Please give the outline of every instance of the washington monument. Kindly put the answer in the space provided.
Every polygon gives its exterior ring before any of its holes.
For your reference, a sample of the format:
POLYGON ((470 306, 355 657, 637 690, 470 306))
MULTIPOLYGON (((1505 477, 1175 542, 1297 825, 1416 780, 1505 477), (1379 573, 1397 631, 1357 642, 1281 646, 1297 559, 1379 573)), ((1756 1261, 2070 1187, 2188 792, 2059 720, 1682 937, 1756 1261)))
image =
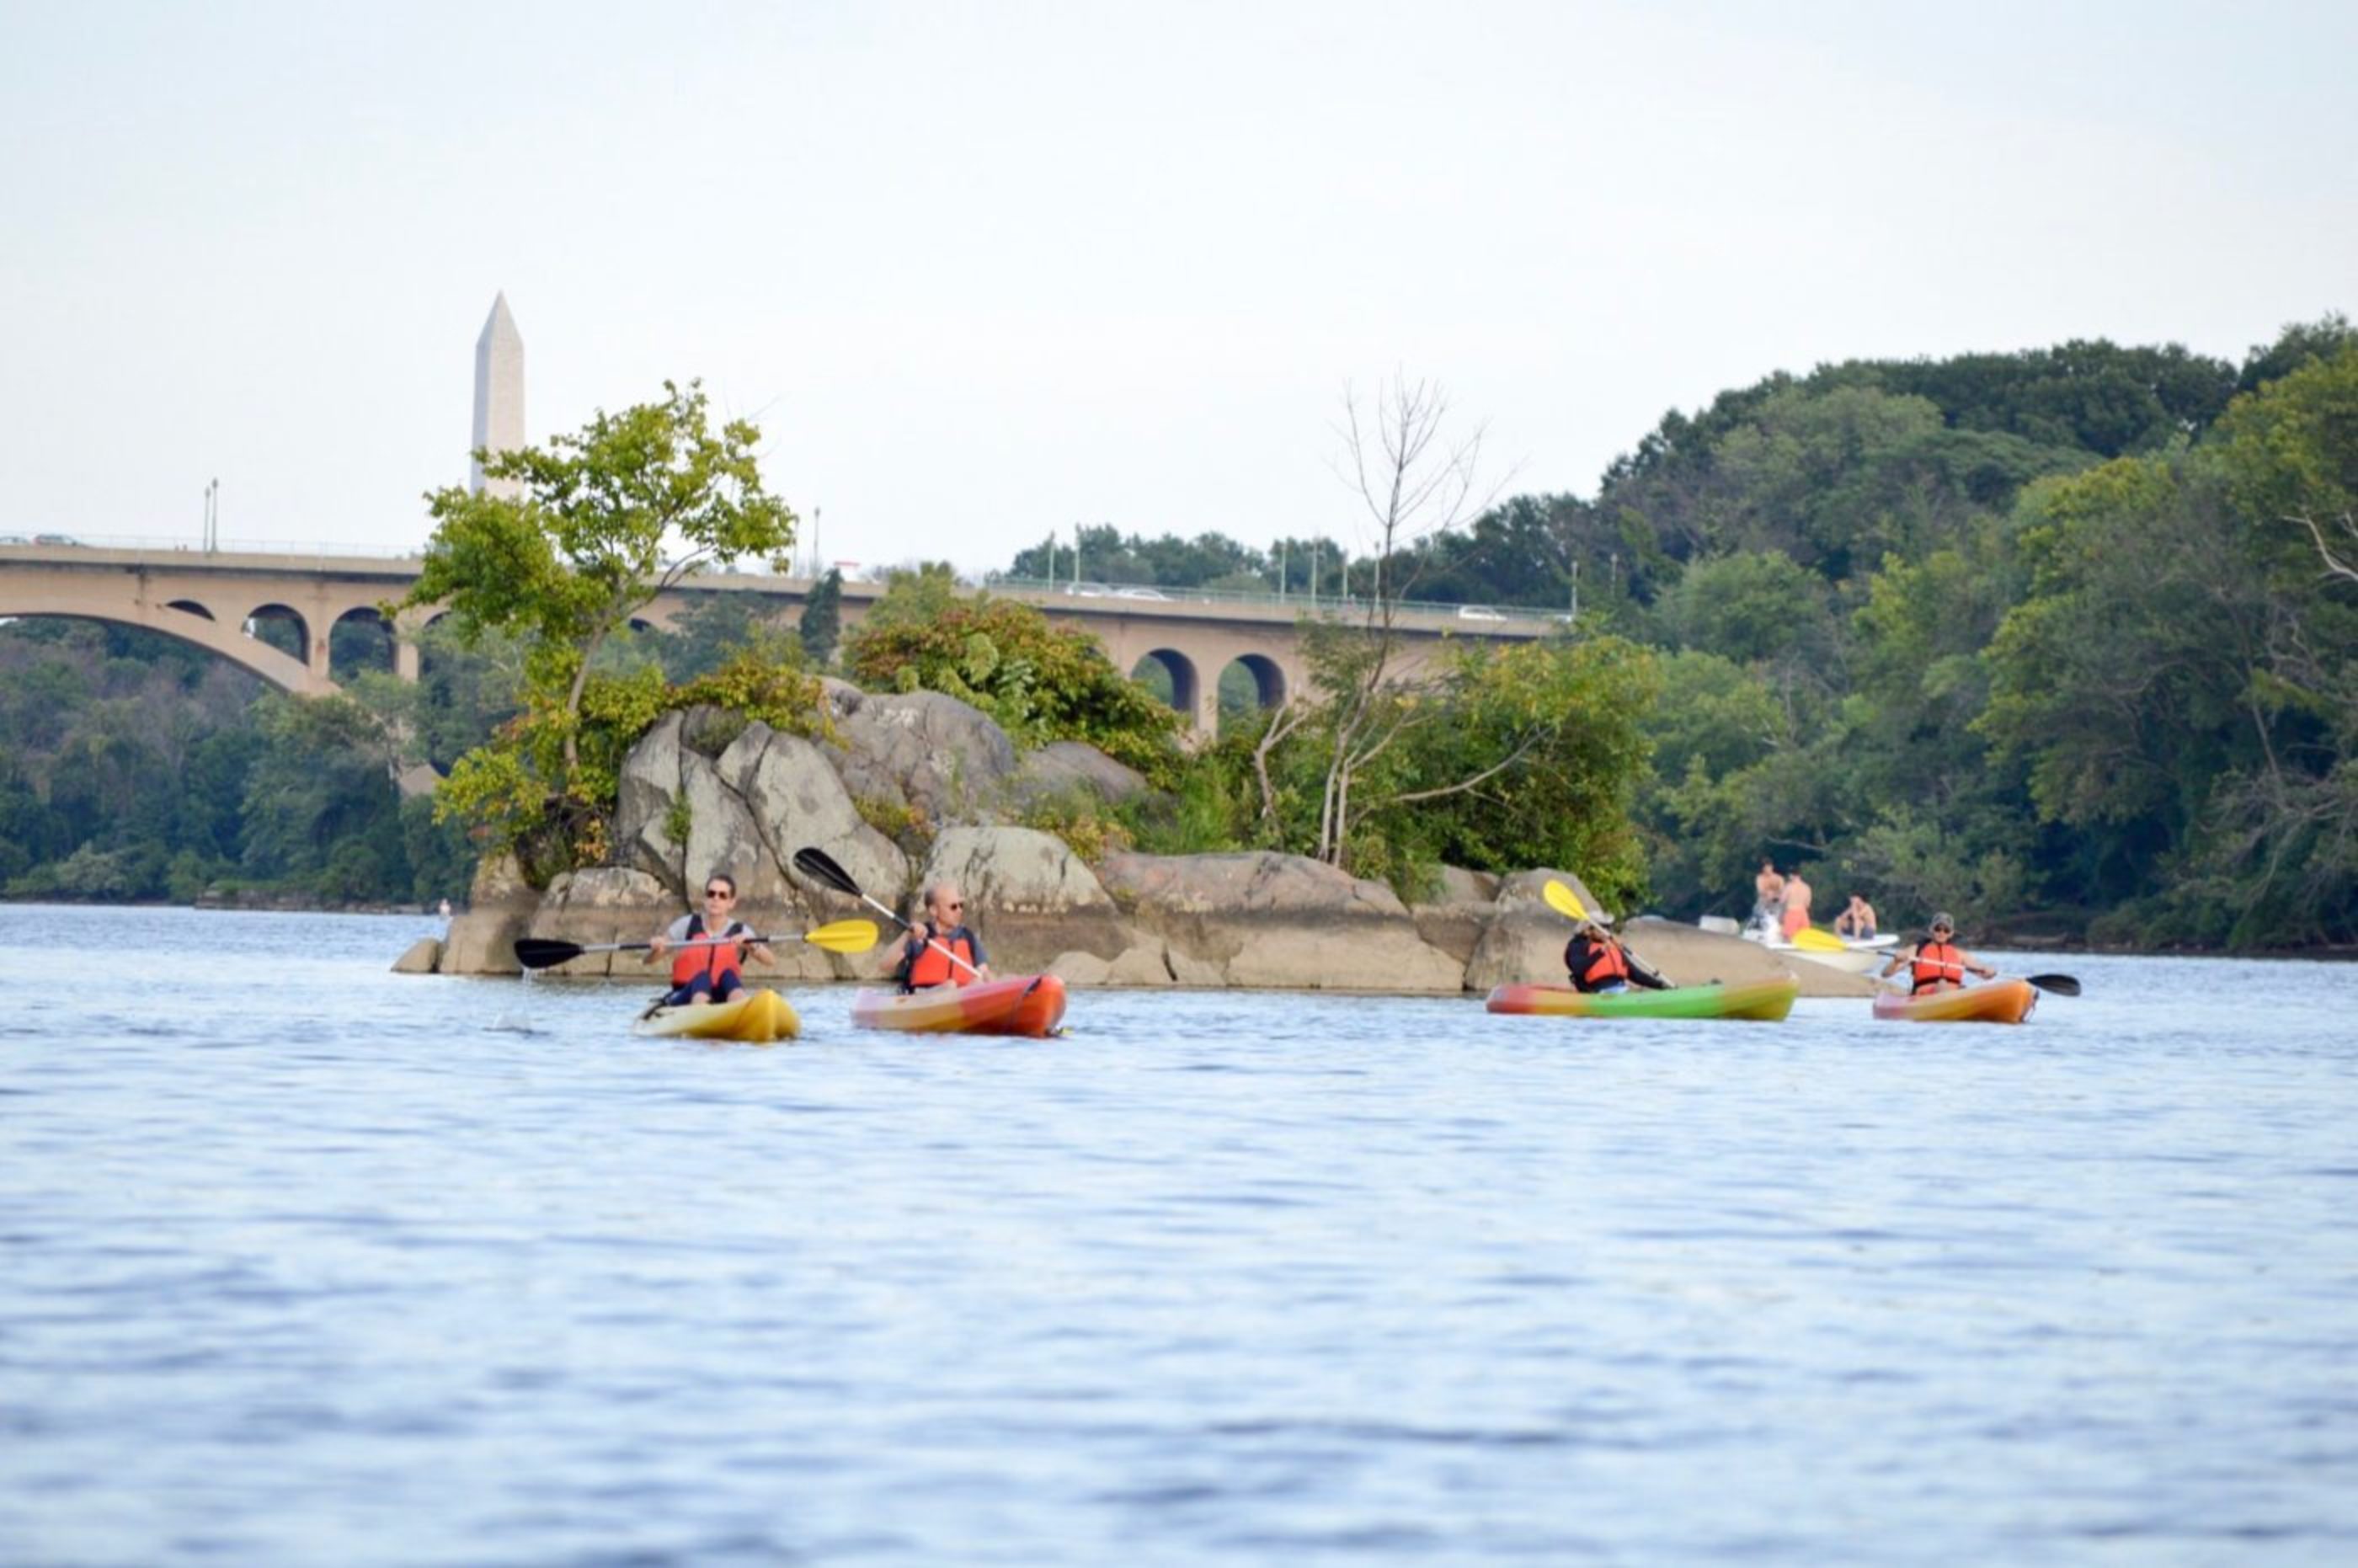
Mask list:
MULTIPOLYGON (((525 445, 525 368, 523 341, 503 292, 497 295, 476 345, 471 451, 518 449, 525 445)), ((521 485, 515 481, 499 481, 490 486, 493 494, 513 498, 521 495, 521 485)), ((471 460, 471 488, 480 493, 487 488, 481 463, 471 460)))

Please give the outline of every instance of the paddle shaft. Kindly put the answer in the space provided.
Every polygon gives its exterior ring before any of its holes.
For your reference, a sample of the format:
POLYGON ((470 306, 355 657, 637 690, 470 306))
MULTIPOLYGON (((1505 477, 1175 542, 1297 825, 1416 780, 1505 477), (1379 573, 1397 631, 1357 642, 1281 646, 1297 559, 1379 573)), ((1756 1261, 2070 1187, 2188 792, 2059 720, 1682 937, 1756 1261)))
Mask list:
MULTIPOLYGON (((1559 914, 1577 922, 1593 919, 1576 894, 1562 882, 1551 880, 1543 887, 1543 901, 1559 914)), ((1659 987, 1668 989, 1667 979, 1621 941, 1600 925, 1600 930, 1605 938, 1617 946, 1634 976, 1640 974, 1659 987)))
MULTIPOLYGON (((941 954, 978 980, 982 978, 979 970, 942 942, 928 936, 925 944, 941 954)), ((862 892, 857 895, 903 929, 914 934, 916 928, 914 924, 902 918, 886 906, 870 897, 862 892)))
MULTIPOLYGON (((817 849, 806 847, 794 855, 792 863, 806 875, 864 903, 904 931, 914 932, 915 926, 882 903, 867 894, 841 866, 817 849)), ((943 943, 928 937, 925 943, 979 980, 982 979, 980 971, 943 943)))

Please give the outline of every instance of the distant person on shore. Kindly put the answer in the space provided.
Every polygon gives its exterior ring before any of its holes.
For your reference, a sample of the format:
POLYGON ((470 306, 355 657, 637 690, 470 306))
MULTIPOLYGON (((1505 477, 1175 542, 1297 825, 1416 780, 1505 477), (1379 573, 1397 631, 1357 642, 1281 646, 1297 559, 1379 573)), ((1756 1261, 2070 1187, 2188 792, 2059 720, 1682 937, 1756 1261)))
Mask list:
POLYGON ((1970 971, 1985 979, 1995 979, 1996 971, 1953 945, 1954 922, 1946 912, 1934 914, 1928 936, 1909 948, 1895 954, 1879 973, 1887 978, 1905 965, 1910 966, 1911 994, 1924 994, 1963 989, 1964 975, 1970 971))
POLYGON ((1813 891, 1797 868, 1783 877, 1784 891, 1779 931, 1789 943, 1797 933, 1811 924, 1811 906, 1813 891))
POLYGON ((1765 930, 1773 929, 1779 920, 1785 894, 1785 879, 1778 872, 1769 860, 1765 858, 1756 877, 1756 903, 1749 923, 1765 930))
POLYGON ((1601 915, 1578 921, 1563 956, 1570 979, 1576 989, 1588 994, 1624 992, 1633 984, 1648 989, 1667 989, 1667 982, 1634 957, 1608 929, 1608 923, 1601 915))
POLYGON ((1847 906, 1834 918, 1833 928, 1836 935, 1851 940, 1870 941, 1876 937, 1877 930, 1877 917, 1872 905, 1858 892, 1848 895, 1847 906))
POLYGON ((931 885, 924 894, 925 919, 912 925, 904 941, 897 978, 903 993, 946 984, 965 984, 993 978, 979 937, 963 922, 965 905, 962 893, 955 883, 944 882, 931 885), (952 952, 971 968, 972 973, 951 959, 952 952))
POLYGON ((652 941, 643 963, 658 959, 669 946, 680 946, 670 971, 673 989, 659 1005, 667 1006, 724 1002, 744 989, 741 972, 742 952, 748 951, 765 963, 776 963, 774 953, 732 916, 738 892, 732 876, 717 871, 704 879, 704 913, 683 915, 652 941))

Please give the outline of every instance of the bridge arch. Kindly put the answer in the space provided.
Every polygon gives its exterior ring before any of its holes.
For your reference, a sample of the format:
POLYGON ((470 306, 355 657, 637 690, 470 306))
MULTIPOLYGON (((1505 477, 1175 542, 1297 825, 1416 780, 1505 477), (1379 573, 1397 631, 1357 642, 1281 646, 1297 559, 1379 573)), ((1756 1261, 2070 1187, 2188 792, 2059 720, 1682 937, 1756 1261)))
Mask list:
POLYGON ((1221 672, 1217 689, 1218 704, 1224 719, 1232 712, 1248 708, 1265 712, 1282 705, 1289 695, 1286 672, 1275 660, 1263 654, 1249 653, 1233 657, 1221 672))
POLYGON ((223 625, 200 606, 132 604, 61 604, 54 595, 44 594, 37 603, 0 595, 0 619, 53 618, 101 622, 157 632, 215 654, 288 693, 309 696, 328 695, 339 689, 330 682, 314 675, 308 665, 268 643, 247 635, 238 627, 223 625))
POLYGON ((243 635, 287 654, 308 665, 313 662, 313 642, 308 622, 300 611, 284 603, 272 602, 254 607, 243 618, 240 628, 243 635), (285 647, 281 639, 290 636, 296 646, 291 650, 285 647), (280 629, 277 635, 271 634, 273 629, 280 629))
POLYGON ((1196 665, 1188 655, 1170 647, 1151 648, 1133 665, 1130 675, 1193 722, 1196 718, 1203 684, 1196 665))
POLYGON ((395 627, 374 607, 355 607, 338 616, 329 630, 329 675, 340 682, 363 671, 395 673, 398 663, 395 627))

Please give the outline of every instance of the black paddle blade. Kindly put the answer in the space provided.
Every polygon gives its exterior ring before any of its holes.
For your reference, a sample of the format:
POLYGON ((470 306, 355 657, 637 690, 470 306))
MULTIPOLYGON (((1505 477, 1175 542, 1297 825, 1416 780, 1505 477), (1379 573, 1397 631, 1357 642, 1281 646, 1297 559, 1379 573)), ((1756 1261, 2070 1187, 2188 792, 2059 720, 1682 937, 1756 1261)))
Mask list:
POLYGON ((794 866, 806 876, 855 898, 864 897, 860 886, 836 861, 817 848, 806 847, 795 851, 792 858, 794 866))
POLYGON ((560 940, 526 938, 516 939, 514 946, 515 957, 523 967, 528 969, 541 969, 563 963, 582 955, 585 949, 579 945, 560 940))
POLYGON ((2043 974, 2026 977, 2028 983, 2039 989, 2060 995, 2075 997, 2082 994, 2082 984, 2075 977, 2063 974, 2043 974))

